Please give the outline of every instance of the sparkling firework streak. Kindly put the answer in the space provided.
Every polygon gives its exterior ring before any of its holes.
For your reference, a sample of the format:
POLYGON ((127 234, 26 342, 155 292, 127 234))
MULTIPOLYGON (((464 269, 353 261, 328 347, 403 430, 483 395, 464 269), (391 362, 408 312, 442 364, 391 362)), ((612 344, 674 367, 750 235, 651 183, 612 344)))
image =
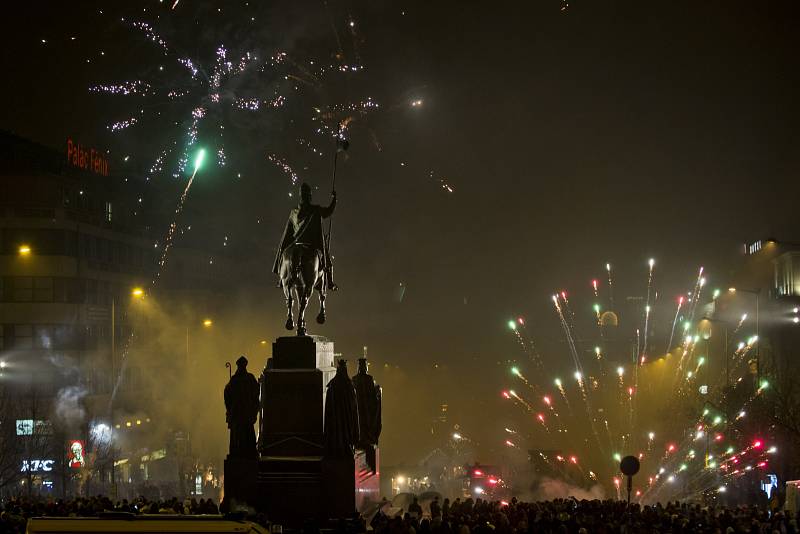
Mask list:
POLYGON ((536 419, 540 422, 544 429, 545 429, 546 433, 550 434, 550 430, 545 421, 545 419, 544 414, 540 413, 536 415, 536 419))
POLYGON ((534 411, 532 406, 523 398, 518 395, 514 390, 509 390, 508 392, 510 396, 518 402, 523 406, 524 406, 527 411, 532 413, 534 411))
POLYGON ((651 293, 653 282, 653 276, 655 260, 651 258, 648 262, 649 270, 646 299, 645 310, 643 345, 639 355, 640 359, 648 353, 648 340, 649 324, 651 309, 651 293))
POLYGON ((560 379, 558 377, 553 381, 559 391, 569 411, 572 412, 572 409, 569 402, 566 392, 560 379))
MULTIPOLYGON (((528 357, 540 371, 544 372, 544 366, 540 356, 536 348, 532 338, 528 335, 526 325, 523 317, 519 317, 515 320, 509 320, 508 324, 510 329, 513 331, 520 345, 528 357)), ((529 384, 528 385, 533 389, 533 385, 529 384)))
POLYGON ((268 154, 268 160, 277 166, 290 180, 292 185, 296 185, 299 179, 297 174, 287 162, 275 154, 268 154))
POLYGON ((178 219, 183 210, 189 191, 197 173, 201 167, 205 158, 205 150, 201 149, 196 156, 193 172, 187 183, 176 207, 173 220, 170 225, 160 259, 158 264, 159 268, 156 272, 155 276, 150 285, 154 286, 159 278, 167 261, 168 255, 173 242, 178 223, 178 219))
POLYGON ((131 118, 113 123, 106 127, 112 132, 117 132, 128 128, 137 124, 139 119, 132 117, 131 118))
POLYGON ((678 299, 678 303, 675 314, 668 342, 666 348, 665 353, 672 351, 672 344, 674 337, 675 330, 680 312, 682 306, 684 302, 684 296, 680 296, 678 299))
POLYGON ((536 393, 536 387, 530 382, 529 382, 521 372, 518 367, 512 367, 511 372, 514 376, 518 377, 532 392, 536 393))

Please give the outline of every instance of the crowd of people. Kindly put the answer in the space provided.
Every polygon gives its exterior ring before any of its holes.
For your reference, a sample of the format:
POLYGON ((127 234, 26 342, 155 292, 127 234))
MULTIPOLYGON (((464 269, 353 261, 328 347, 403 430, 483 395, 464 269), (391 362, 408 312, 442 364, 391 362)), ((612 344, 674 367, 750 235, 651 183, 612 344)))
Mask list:
POLYGON ((764 508, 754 507, 740 507, 732 508, 673 502, 648 506, 632 504, 629 508, 624 501, 560 499, 538 502, 471 500, 456 499, 452 502, 447 499, 440 503, 437 498, 429 504, 430 513, 421 513, 422 508, 416 499, 403 514, 390 516, 380 511, 372 518, 371 525, 377 534, 511 534, 534 533, 571 534, 596 533, 600 534, 621 533, 733 533, 800 534, 797 516, 778 511, 773 513, 764 508))
MULTIPOLYGON (((707 533, 800 534, 796 515, 754 506, 733 508, 674 502, 645 506, 633 503, 629 508, 624 501, 563 499, 535 502, 474 500, 470 498, 441 501, 437 498, 422 506, 415 497, 405 510, 395 510, 384 500, 368 523, 376 534, 512 534, 545 533, 561 534, 606 533, 707 533)), ((141 497, 132 501, 123 500, 115 503, 108 498, 99 496, 69 500, 48 500, 21 498, 12 498, 0 503, 0 533, 25 533, 27 518, 40 516, 91 517, 106 512, 124 512, 138 514, 218 514, 219 509, 212 499, 196 499, 153 501, 141 497)), ((269 526, 265 516, 251 518, 259 523, 269 526)), ((310 529, 307 525, 302 532, 320 532, 317 527, 310 529)), ((354 523, 350 522, 347 530, 352 531, 354 523)), ((360 521, 361 531, 367 523, 360 521)))

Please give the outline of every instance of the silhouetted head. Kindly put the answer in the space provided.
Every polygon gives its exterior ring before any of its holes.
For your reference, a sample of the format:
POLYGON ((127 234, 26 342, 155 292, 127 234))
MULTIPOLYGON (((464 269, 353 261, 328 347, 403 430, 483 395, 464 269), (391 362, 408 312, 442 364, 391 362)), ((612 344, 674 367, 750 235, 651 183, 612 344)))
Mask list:
POLYGON ((303 183, 300 188, 301 203, 306 204, 310 204, 312 196, 312 190, 310 185, 306 183, 303 183))
POLYGON ((359 358, 358 361, 358 373, 361 374, 367 374, 368 372, 368 360, 365 358, 359 358))
POLYGON ((248 361, 245 356, 240 356, 237 360, 236 362, 237 368, 242 369, 246 368, 248 364, 248 361))

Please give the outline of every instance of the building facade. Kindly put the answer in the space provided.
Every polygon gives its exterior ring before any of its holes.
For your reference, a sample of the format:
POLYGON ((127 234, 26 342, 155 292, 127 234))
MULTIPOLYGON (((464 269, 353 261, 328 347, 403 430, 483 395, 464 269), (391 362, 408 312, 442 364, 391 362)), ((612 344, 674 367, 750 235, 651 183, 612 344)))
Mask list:
MULTIPOLYGON (((51 491, 63 495, 110 483, 118 447, 110 445, 115 430, 123 433, 126 421, 116 420, 117 411, 128 413, 142 412, 141 368, 125 361, 132 330, 130 318, 152 275, 156 255, 143 210, 144 186, 133 177, 114 173, 105 158, 102 165, 90 164, 102 158, 100 150, 81 147, 89 155, 89 164, 73 157, 78 146, 70 140, 64 152, 50 149, 3 132, 0 136, 0 365, 4 424, 13 418, 16 431, 3 437, 7 449, 14 452, 0 461, 7 463, 4 492, 15 492, 27 484, 30 491, 51 491)), ((145 413, 138 422, 139 427, 148 420, 145 413)))

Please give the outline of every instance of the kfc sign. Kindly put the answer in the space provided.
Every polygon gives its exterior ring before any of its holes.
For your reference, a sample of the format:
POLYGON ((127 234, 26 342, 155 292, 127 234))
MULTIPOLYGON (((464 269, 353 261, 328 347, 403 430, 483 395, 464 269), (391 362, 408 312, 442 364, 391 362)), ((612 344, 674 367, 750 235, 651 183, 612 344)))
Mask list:
POLYGON ((68 451, 68 459, 69 467, 76 469, 84 467, 86 462, 84 454, 85 448, 84 442, 80 440, 73 440, 69 442, 68 451))
POLYGON ((49 472, 53 471, 54 460, 23 460, 20 472, 49 472))
POLYGON ((100 151, 94 148, 85 148, 81 145, 73 142, 72 138, 67 138, 67 160, 72 166, 104 176, 108 176, 109 172, 108 160, 103 155, 100 151))

